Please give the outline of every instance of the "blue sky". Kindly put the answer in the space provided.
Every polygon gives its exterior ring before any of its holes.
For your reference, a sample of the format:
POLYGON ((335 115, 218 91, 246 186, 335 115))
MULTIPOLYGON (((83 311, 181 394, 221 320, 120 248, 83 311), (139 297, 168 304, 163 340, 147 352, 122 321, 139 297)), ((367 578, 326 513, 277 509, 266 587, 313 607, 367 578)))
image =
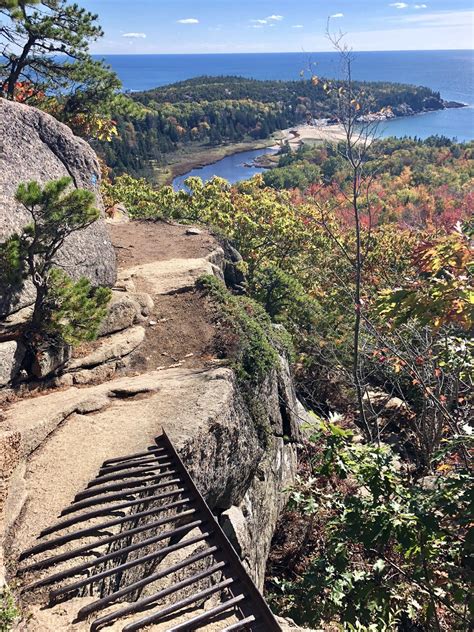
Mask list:
POLYGON ((205 53, 323 51, 331 49, 324 35, 327 19, 331 15, 332 30, 346 33, 348 43, 356 50, 470 49, 474 48, 474 0, 408 0, 401 2, 390 0, 83 0, 78 3, 99 14, 106 36, 92 47, 92 53, 205 53))

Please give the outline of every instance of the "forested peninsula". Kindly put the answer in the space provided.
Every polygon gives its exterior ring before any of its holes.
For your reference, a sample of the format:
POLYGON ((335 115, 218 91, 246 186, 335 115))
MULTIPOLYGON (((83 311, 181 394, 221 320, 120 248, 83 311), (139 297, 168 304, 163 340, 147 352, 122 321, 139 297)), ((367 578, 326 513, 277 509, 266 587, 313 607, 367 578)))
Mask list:
MULTIPOLYGON (((295 125, 321 120, 334 124, 338 122, 337 83, 314 76, 310 80, 288 81, 262 81, 237 77, 211 77, 203 76, 167 86, 130 95, 143 109, 139 116, 124 115, 117 118, 118 135, 109 142, 101 142, 98 150, 115 175, 126 173, 137 176, 156 176, 156 169, 168 165, 185 145, 188 161, 190 152, 199 154, 199 161, 206 161, 203 149, 211 150, 224 144, 252 143, 247 148, 258 147, 274 133, 295 125), (328 91, 328 86, 337 89, 328 91)), ((409 115, 462 105, 444 101, 439 93, 428 88, 382 82, 370 83, 354 82, 355 91, 366 93, 370 101, 370 112, 385 118, 409 115)))

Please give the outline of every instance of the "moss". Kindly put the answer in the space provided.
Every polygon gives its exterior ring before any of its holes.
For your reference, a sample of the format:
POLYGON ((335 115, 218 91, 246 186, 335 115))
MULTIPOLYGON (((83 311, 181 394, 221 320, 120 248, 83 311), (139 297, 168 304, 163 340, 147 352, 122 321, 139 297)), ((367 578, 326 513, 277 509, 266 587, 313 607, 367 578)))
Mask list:
POLYGON ((213 276, 205 276, 198 280, 198 287, 207 294, 217 307, 218 320, 219 324, 218 346, 221 354, 230 359, 239 380, 255 385, 261 383, 271 370, 278 366, 279 350, 287 349, 288 339, 280 328, 274 328, 268 315, 258 303, 246 297, 232 295, 223 283, 213 276))
POLYGON ((258 394, 258 388, 273 369, 279 369, 279 353, 291 354, 292 348, 291 337, 283 327, 273 325, 270 318, 261 305, 248 298, 231 294, 223 283, 213 276, 205 276, 198 280, 198 287, 209 297, 216 307, 217 334, 217 347, 221 356, 229 359, 236 374, 241 391, 255 426, 260 444, 265 451, 270 446, 271 426, 268 413, 258 394))

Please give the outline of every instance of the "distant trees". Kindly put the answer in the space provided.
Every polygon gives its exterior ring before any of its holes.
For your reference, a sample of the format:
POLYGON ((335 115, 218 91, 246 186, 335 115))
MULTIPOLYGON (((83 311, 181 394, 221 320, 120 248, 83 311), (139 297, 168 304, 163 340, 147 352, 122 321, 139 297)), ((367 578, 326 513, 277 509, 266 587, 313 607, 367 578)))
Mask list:
MULTIPOLYGON (((118 136, 99 149, 115 176, 127 172, 133 175, 147 175, 153 162, 166 163, 166 154, 187 143, 206 143, 215 145, 225 142, 237 142, 247 139, 265 139, 275 132, 315 118, 329 118, 337 115, 338 105, 337 91, 341 82, 333 82, 334 91, 324 90, 325 81, 260 81, 234 77, 201 77, 172 85, 133 95, 133 100, 147 110, 146 116, 138 120, 130 115, 118 117, 118 136)), ((427 88, 389 84, 364 84, 353 82, 354 88, 371 96, 371 111, 377 111, 388 105, 396 106, 401 103, 409 103, 414 111, 421 111, 426 99, 436 99, 434 93, 427 88)))

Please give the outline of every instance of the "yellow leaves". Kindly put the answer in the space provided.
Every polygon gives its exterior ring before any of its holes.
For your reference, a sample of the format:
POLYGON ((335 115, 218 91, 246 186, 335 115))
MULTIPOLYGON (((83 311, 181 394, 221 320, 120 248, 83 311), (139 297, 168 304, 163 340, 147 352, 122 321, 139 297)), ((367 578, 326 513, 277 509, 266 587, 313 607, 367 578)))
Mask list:
POLYGON ((447 463, 442 463, 444 464, 440 464, 436 469, 437 472, 447 472, 452 471, 453 468, 452 465, 451 465, 447 463))
POLYGON ((351 106, 356 110, 354 111, 359 111, 361 110, 361 106, 359 102, 355 99, 352 99, 350 103, 351 103, 351 106))

